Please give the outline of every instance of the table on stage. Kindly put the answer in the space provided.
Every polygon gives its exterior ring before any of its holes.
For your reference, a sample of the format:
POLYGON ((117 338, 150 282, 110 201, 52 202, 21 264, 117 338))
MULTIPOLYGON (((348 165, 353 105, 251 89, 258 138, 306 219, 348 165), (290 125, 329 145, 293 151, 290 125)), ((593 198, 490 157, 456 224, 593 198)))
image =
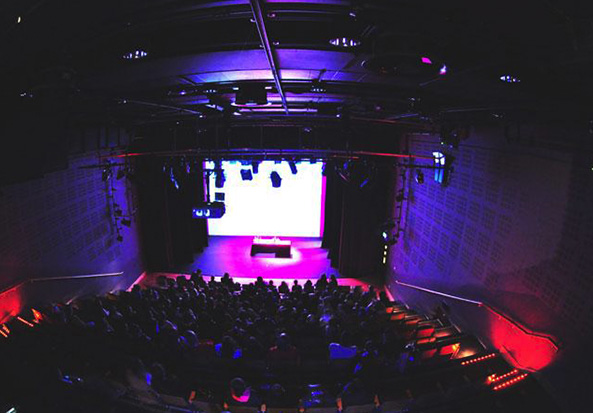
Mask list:
POLYGON ((282 240, 276 237, 270 238, 254 237, 251 248, 251 256, 254 256, 259 253, 275 253, 276 257, 289 258, 291 257, 291 240, 282 240))

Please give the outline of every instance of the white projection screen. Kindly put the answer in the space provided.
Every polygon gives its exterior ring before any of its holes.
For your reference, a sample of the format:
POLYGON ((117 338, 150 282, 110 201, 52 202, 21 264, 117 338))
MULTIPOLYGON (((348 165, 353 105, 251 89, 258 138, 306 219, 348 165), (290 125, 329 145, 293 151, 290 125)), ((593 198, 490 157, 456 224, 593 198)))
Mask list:
MULTIPOLYGON (((208 219, 209 235, 220 236, 266 236, 299 237, 320 237, 322 232, 323 218, 324 178, 322 174, 323 163, 297 162, 297 174, 293 174, 287 162, 262 161, 259 165, 257 174, 252 174, 254 180, 248 181, 242 180, 241 169, 252 169, 251 165, 243 165, 237 161, 222 161, 225 178, 224 188, 215 188, 215 174, 210 175, 210 187, 211 199, 213 201, 216 193, 223 193, 226 211, 222 219, 208 219), (270 176, 274 170, 281 176, 281 187, 273 188, 270 176)), ((214 162, 205 162, 206 169, 214 169, 214 162)))

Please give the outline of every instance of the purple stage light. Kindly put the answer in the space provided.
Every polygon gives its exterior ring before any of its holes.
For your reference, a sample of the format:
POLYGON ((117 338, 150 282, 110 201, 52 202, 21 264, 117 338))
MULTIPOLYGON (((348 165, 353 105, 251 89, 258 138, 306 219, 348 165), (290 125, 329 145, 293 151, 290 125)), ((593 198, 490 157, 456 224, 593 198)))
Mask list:
POLYGON ((439 75, 446 75, 447 73, 447 66, 443 64, 439 71, 439 75))
POLYGON ((422 63, 426 64, 431 65, 432 63, 431 59, 427 57, 421 57, 421 59, 422 63))

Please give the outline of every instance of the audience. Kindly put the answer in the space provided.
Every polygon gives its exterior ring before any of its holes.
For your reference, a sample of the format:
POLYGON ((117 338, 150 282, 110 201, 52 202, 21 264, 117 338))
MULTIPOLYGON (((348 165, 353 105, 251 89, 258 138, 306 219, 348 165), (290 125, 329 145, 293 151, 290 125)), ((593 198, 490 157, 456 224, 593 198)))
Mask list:
POLYGON ((277 286, 258 277, 254 283, 243 285, 237 283, 226 273, 218 282, 212 277, 207 283, 198 271, 188 279, 159 277, 157 287, 142 288, 137 285, 128 292, 82 300, 68 305, 57 305, 46 309, 46 340, 66 343, 60 354, 52 354, 60 368, 77 365, 75 360, 84 360, 84 366, 78 374, 103 374, 104 380, 112 380, 110 364, 114 354, 132 356, 121 373, 123 386, 149 395, 154 392, 169 394, 177 392, 183 398, 200 386, 201 399, 234 405, 259 406, 262 402, 277 406, 283 403, 298 404, 299 395, 286 390, 302 369, 320 369, 324 362, 336 360, 351 360, 352 369, 347 377, 337 377, 345 403, 368 401, 371 394, 367 390, 381 370, 396 362, 405 342, 393 328, 385 308, 391 304, 384 293, 378 294, 372 286, 366 292, 360 288, 339 288, 336 277, 323 275, 313 284, 309 279, 302 286, 295 280, 291 287, 284 280, 277 286), (247 385, 245 380, 255 373, 244 366, 255 362, 267 367, 270 380, 264 389, 247 385), (217 387, 216 379, 233 373, 230 385, 217 387), (192 369, 202 369, 200 375, 192 369))

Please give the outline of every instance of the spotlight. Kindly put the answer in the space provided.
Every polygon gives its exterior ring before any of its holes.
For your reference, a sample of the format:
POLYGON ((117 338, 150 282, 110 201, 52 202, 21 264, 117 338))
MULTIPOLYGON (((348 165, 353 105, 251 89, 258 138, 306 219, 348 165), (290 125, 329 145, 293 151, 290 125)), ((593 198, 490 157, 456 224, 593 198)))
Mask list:
POLYGON ((450 125, 442 125, 440 133, 440 137, 441 145, 445 145, 451 148, 458 148, 461 138, 461 133, 456 126, 450 125))
POLYGON ((215 184, 216 188, 223 188, 225 183, 225 176, 223 171, 221 170, 220 170, 216 172, 215 184))
POLYGON ((397 231, 394 235, 394 229, 396 226, 394 221, 391 220, 386 222, 381 226, 381 237, 383 241, 386 245, 393 245, 398 242, 397 241, 397 231))
POLYGON ((446 75, 447 73, 447 67, 444 63, 439 70, 439 75, 446 75))
POLYGON ((268 104, 267 92, 264 85, 256 84, 246 84, 240 86, 239 91, 236 92, 235 100, 234 105, 241 106, 263 106, 268 104))
POLYGON ((105 182, 112 176, 112 172, 110 167, 105 167, 102 171, 102 181, 105 182))
POLYGON ((270 174, 270 178, 272 183, 272 187, 277 188, 279 188, 281 185, 281 180, 282 180, 278 172, 274 171, 270 174))
POLYGON ((259 161, 252 161, 251 163, 253 174, 258 174, 259 166, 259 161))
POLYGON ((344 181, 350 184, 355 185, 361 188, 365 187, 373 179, 377 172, 377 170, 374 164, 365 160, 356 160, 350 159, 342 163, 336 165, 336 172, 344 181))
POLYGON ((298 171, 297 169, 296 162, 294 161, 289 161, 289 166, 291 171, 293 175, 296 175, 298 171))
POLYGON ((243 181, 251 181, 253 178, 251 169, 241 169, 240 173, 243 181))
POLYGON ((318 80, 314 80, 311 86, 311 92, 316 93, 325 93, 327 90, 323 84, 319 81, 318 80))
POLYGON ((123 59, 128 60, 135 60, 139 59, 144 58, 147 56, 147 52, 143 50, 139 49, 137 49, 137 50, 129 52, 123 55, 123 59))
POLYGON ((421 57, 421 62, 425 64, 432 65, 433 62, 432 61, 429 57, 421 57))
POLYGON ((338 37, 340 38, 335 38, 330 40, 329 43, 333 45, 334 46, 346 48, 359 46, 361 43, 360 41, 352 38, 344 37, 338 37))
POLYGON ((501 75, 499 79, 503 82, 508 83, 520 83, 521 81, 520 79, 514 76, 510 75, 506 74, 508 75, 501 75))
POLYGON ((424 182, 424 173, 419 169, 417 169, 415 173, 415 181, 419 184, 423 184, 424 182))
POLYGON ((120 221, 122 225, 127 226, 125 227, 130 227, 131 225, 131 220, 129 218, 125 218, 120 221))
POLYGON ((174 186, 176 190, 179 190, 180 188, 179 184, 174 172, 174 168, 172 167, 171 166, 169 176, 170 180, 174 186))

